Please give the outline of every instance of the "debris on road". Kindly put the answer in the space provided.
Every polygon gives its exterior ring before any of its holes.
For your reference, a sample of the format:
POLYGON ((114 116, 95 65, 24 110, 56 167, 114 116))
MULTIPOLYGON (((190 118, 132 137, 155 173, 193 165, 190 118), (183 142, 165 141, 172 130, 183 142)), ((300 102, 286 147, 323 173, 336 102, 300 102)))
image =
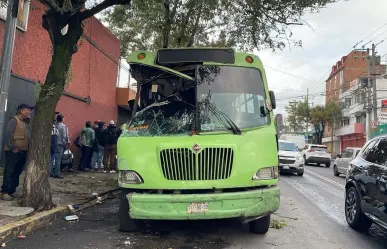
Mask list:
POLYGON ((25 239, 26 237, 26 236, 21 234, 16 238, 21 239, 25 239))
POLYGON ((1 246, 2 247, 6 247, 6 243, 2 243, 1 246))
POLYGON ((276 229, 281 229, 287 226, 287 223, 286 222, 274 219, 272 219, 271 222, 270 227, 276 229))
POLYGON ((78 221, 79 219, 80 218, 76 215, 68 215, 70 216, 66 216, 65 219, 68 221, 78 221))

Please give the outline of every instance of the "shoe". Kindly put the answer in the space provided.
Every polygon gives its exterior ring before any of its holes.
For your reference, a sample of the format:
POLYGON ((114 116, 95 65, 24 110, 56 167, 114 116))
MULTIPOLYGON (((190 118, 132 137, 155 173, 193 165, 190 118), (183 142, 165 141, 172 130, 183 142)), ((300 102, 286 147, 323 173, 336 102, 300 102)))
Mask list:
POLYGON ((110 173, 116 173, 116 171, 115 170, 111 170, 110 173))
POLYGON ((61 176, 53 176, 53 178, 59 179, 63 179, 65 177, 61 176))
POLYGON ((69 170, 68 168, 68 172, 74 172, 74 169, 70 168, 69 170))
POLYGON ((4 193, 1 194, 1 199, 5 201, 10 201, 14 200, 14 196, 13 198, 11 195, 4 193))

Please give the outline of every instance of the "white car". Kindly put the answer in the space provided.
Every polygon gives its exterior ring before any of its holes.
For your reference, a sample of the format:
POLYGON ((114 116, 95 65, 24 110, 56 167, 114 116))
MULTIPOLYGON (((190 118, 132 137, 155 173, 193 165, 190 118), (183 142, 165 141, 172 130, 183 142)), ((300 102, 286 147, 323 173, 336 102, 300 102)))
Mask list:
POLYGON ((278 141, 279 149, 279 153, 278 151, 279 159, 279 169, 280 173, 297 173, 297 175, 302 176, 304 172, 304 168, 303 159, 301 154, 298 150, 296 144, 292 142, 284 140, 280 140, 278 141))
POLYGON ((328 146, 322 145, 309 144, 304 147, 302 154, 304 159, 304 164, 307 165, 311 163, 315 163, 318 167, 321 163, 322 164, 329 168, 331 163, 331 155, 327 147, 328 146))
POLYGON ((350 162, 357 157, 357 156, 362 148, 358 147, 348 147, 344 149, 344 150, 341 154, 337 155, 337 157, 334 163, 333 168, 333 172, 335 176, 339 176, 341 174, 347 175, 348 170, 350 162))

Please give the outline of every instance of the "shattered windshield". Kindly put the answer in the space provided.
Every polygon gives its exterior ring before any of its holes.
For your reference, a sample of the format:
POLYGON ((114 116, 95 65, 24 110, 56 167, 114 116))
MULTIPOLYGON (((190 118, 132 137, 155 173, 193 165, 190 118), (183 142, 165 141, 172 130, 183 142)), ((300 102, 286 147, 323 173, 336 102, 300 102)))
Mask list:
POLYGON ((197 93, 200 122, 200 130, 203 132, 209 131, 230 130, 230 125, 222 120, 222 116, 226 115, 230 119, 241 129, 255 127, 269 124, 270 121, 269 116, 261 117, 261 107, 266 108, 266 103, 265 92, 262 77, 260 71, 254 68, 250 68, 227 66, 203 66, 198 69, 197 76, 197 93))
POLYGON ((141 83, 139 105, 138 103, 137 111, 126 129, 121 136, 133 137, 140 136, 163 136, 190 135, 195 114, 195 92, 194 81, 187 79, 181 77, 159 69, 151 67, 138 65, 131 65, 132 71, 132 77, 136 79, 139 85, 141 83))

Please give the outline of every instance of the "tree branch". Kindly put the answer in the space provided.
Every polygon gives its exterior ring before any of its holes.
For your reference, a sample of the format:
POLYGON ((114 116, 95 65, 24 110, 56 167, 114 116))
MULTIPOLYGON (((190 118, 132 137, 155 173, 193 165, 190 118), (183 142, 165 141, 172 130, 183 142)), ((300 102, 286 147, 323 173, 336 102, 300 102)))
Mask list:
POLYGON ((91 17, 106 9, 115 5, 129 5, 131 4, 131 0, 106 0, 98 4, 92 8, 81 12, 79 16, 80 17, 80 21, 82 21, 91 17))

